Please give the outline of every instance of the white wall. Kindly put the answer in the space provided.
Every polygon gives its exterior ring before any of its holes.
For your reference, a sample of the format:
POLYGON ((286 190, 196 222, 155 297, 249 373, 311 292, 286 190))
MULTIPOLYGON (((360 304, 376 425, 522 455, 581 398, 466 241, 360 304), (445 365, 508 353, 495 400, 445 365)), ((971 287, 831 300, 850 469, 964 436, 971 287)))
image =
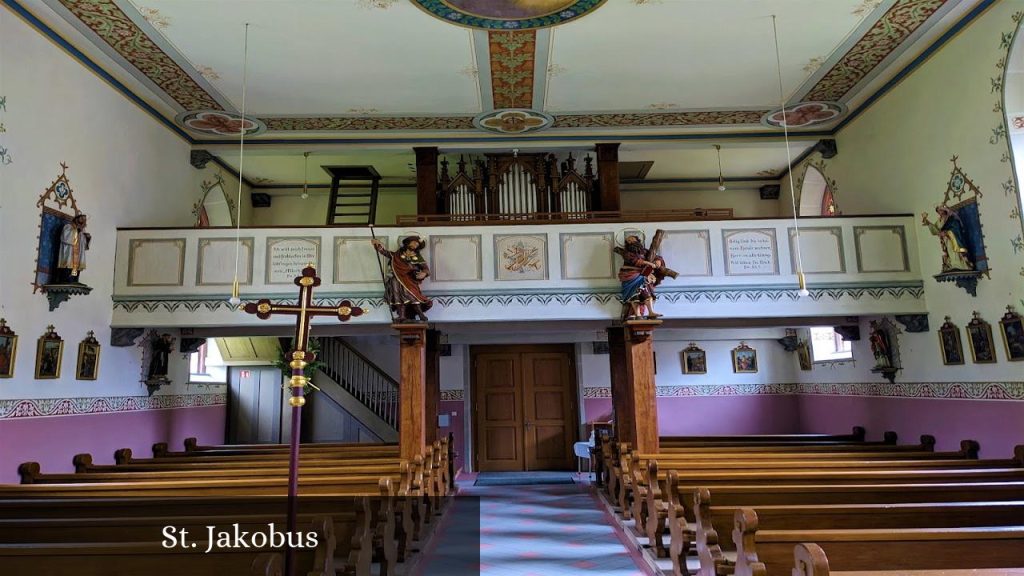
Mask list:
MULTIPOLYGON (((7 101, 5 145, 12 151, 13 164, 0 167, 0 312, 20 337, 14 379, 0 381, 0 399, 133 395, 145 395, 145 387, 139 383, 141 374, 139 349, 110 347, 111 299, 116 227, 143 226, 189 226, 192 222, 191 211, 202 175, 189 165, 189 145, 6 9, 0 9, 0 52, 3 58, 0 80, 7 101), (90 296, 76 296, 50 313, 45 296, 32 293, 40 210, 34 203, 60 172, 61 161, 69 166, 68 174, 80 210, 88 215, 92 244, 81 280, 94 288, 90 296), (33 377, 36 340, 51 323, 65 340, 61 380, 34 381, 33 377), (91 329, 103 345, 98 381, 74 381, 77 345, 91 329)), ((184 391, 188 365, 174 353, 169 377, 177 384, 163 393, 184 391)))

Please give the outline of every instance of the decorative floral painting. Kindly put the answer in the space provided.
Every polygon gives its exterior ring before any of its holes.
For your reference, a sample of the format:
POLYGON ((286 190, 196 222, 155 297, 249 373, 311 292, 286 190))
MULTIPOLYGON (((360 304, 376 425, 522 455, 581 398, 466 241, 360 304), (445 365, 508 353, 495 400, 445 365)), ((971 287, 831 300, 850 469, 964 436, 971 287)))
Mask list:
POLYGON ((495 252, 496 280, 503 281, 542 280, 548 279, 547 248, 547 239, 545 235, 500 235, 495 237, 495 252))

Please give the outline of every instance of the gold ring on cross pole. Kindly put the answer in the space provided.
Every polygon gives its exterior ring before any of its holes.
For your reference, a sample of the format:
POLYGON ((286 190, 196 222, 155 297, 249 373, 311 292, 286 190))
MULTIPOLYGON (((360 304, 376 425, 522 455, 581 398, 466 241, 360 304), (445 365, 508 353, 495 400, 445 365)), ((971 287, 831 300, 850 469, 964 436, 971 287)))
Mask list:
POLYGON ((305 398, 300 396, 295 397, 289 397, 289 404, 293 407, 302 407, 305 403, 305 398))
POLYGON ((301 388, 305 386, 309 379, 304 376, 300 376, 296 375, 291 377, 290 384, 292 387, 296 387, 301 388))

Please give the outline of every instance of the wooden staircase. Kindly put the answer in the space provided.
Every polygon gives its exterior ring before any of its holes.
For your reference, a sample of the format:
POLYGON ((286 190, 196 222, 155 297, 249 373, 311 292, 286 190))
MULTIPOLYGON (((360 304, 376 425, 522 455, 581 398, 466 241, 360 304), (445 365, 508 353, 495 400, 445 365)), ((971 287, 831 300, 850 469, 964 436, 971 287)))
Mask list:
POLYGON ((332 177, 326 226, 350 226, 375 224, 379 185, 381 177, 373 166, 323 166, 324 170, 332 177))

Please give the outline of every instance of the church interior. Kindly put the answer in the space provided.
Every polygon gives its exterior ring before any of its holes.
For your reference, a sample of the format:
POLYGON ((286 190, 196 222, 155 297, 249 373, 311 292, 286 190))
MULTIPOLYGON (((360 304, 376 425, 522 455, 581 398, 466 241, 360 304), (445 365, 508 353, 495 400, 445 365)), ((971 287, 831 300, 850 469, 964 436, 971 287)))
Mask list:
POLYGON ((1024 576, 1024 0, 1 0, 0 21, 0 573, 15 575, 393 575, 464 574, 1024 576))

